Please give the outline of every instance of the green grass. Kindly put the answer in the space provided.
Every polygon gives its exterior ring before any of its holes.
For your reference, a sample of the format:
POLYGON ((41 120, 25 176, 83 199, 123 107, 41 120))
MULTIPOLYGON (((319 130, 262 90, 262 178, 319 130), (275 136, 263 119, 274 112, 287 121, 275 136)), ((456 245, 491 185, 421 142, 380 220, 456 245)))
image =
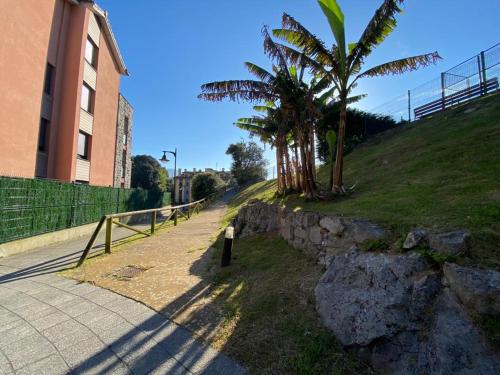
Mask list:
MULTIPOLYGON (((236 240, 234 244, 232 265, 225 268, 214 267, 216 270, 211 278, 217 303, 221 306, 225 316, 219 339, 223 344, 224 352, 248 366, 253 374, 362 374, 371 373, 368 368, 343 351, 336 342, 334 336, 322 326, 315 312, 313 290, 323 271, 316 261, 307 257, 299 251, 292 248, 274 234, 267 234, 236 240)), ((218 263, 221 253, 222 242, 220 238, 214 246, 216 249, 213 260, 218 263)))
MULTIPOLYGON (((370 219, 392 230, 396 237, 401 237, 411 228, 420 226, 435 230, 469 229, 473 236, 472 250, 466 261, 476 264, 500 268, 500 96, 496 94, 436 115, 432 118, 379 135, 357 148, 345 158, 345 186, 355 185, 354 192, 333 201, 305 202, 301 196, 293 195, 282 199, 274 196, 276 189, 274 182, 259 183, 243 191, 236 197, 230 208, 228 219, 249 199, 256 198, 271 202, 278 202, 291 208, 370 219), (472 113, 465 112, 472 108, 476 108, 472 113)), ((324 166, 319 169, 318 180, 324 187, 328 179, 328 168, 324 166)))

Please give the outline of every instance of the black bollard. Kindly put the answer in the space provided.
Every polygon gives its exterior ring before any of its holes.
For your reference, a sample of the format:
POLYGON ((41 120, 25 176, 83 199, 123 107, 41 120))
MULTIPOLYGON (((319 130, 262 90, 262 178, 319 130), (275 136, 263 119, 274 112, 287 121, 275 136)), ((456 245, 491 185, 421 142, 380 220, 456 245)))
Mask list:
POLYGON ((232 249, 233 246, 234 228, 230 226, 226 228, 224 245, 222 255, 221 263, 221 267, 229 266, 231 261, 232 249))

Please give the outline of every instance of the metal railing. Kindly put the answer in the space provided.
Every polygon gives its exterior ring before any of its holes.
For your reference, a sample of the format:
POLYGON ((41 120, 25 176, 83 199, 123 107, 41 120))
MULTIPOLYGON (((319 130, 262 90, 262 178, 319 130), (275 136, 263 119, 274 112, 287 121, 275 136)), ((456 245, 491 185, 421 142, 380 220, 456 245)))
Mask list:
POLYGON ((370 112, 392 116, 396 121, 411 122, 445 109, 468 101, 473 99, 499 90, 500 72, 500 43, 499 43, 449 69, 436 78, 408 91, 404 94, 370 110, 370 112))
POLYGON ((114 225, 125 228, 148 237, 154 235, 156 231, 169 222, 173 220, 175 226, 177 226, 179 217, 182 217, 188 220, 196 213, 205 208, 219 196, 220 192, 210 195, 200 200, 186 204, 175 206, 169 206, 158 208, 134 211, 105 215, 101 218, 97 226, 85 248, 77 264, 77 268, 81 266, 87 257, 90 251, 94 245, 101 230, 105 225, 105 254, 111 254, 112 246, 112 231, 114 225), (135 228, 130 225, 120 222, 119 218, 150 214, 150 228, 149 232, 135 228), (168 215, 166 216, 161 224, 157 225, 157 214, 165 211, 169 211, 168 215))

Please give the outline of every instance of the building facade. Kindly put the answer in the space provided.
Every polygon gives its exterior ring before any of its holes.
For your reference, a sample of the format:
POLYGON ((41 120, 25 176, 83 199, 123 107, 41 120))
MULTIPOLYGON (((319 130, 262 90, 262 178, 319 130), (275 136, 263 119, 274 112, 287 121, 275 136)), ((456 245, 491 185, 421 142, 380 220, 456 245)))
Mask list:
POLYGON ((124 187, 129 188, 131 183, 131 172, 132 168, 131 157, 132 131, 133 108, 127 100, 120 94, 119 96, 118 113, 117 128, 116 145, 115 149, 116 153, 115 158, 114 187, 124 187))
MULTIPOLYGON (((117 140, 120 126, 119 89, 121 76, 128 74, 109 23, 108 16, 93 0, 1 0, 0 5, 0 23, 2 27, 2 41, 0 45, 0 146, 0 175, 47 178, 105 186, 126 186, 127 179, 121 168, 116 168, 117 155, 130 157, 129 141, 124 155, 124 147, 117 140)), ((127 168, 127 163, 119 163, 127 168)))
POLYGON ((235 186, 235 181, 231 173, 227 171, 223 168, 219 171, 211 168, 205 168, 205 170, 192 168, 194 169, 192 171, 184 170, 179 169, 174 183, 174 192, 175 202, 178 204, 183 204, 192 202, 193 200, 191 188, 191 184, 193 179, 197 174, 206 173, 211 173, 219 176, 222 180, 228 187, 235 186))

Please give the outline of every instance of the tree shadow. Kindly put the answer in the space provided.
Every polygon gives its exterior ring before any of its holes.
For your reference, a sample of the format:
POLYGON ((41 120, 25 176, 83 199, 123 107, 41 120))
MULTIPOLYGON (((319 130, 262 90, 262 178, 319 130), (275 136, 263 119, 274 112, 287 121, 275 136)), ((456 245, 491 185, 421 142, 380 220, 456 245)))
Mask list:
MULTIPOLYGON (((262 249, 249 255, 256 259, 242 261, 249 248, 242 249, 243 242, 235 242, 232 265, 221 269, 219 263, 223 237, 222 232, 190 267, 189 274, 198 276, 200 281, 161 309, 158 314, 151 314, 133 322, 128 319, 126 310, 121 313, 134 327, 120 333, 107 342, 103 349, 91 355, 74 367, 70 373, 96 372, 105 374, 117 370, 124 362, 132 373, 148 373, 155 370, 159 373, 169 374, 187 372, 221 374, 242 374, 246 370, 227 358, 223 353, 238 360, 246 359, 256 373, 300 373, 321 374, 326 372, 320 363, 325 350, 333 352, 336 359, 344 355, 329 335, 321 335, 321 328, 287 309, 314 316, 314 304, 309 298, 318 275, 301 274, 316 267, 315 262, 301 258, 300 264, 295 262, 299 252, 289 248, 272 233, 258 238, 256 243, 264 243, 262 249), (260 290, 258 309, 249 299, 238 301, 239 295, 253 293, 262 285, 278 285, 276 289, 260 290), (292 346, 283 342, 273 331, 293 335, 297 342, 292 346), (255 271, 257 278, 246 278, 245 274, 255 271), (286 275, 300 275, 290 283, 286 275), (213 344, 215 348, 203 343, 201 339, 213 344), (261 336, 257 340, 253 337, 256 333, 261 336), (258 326, 249 328, 254 321, 258 326)), ((50 262, 46 262, 1 277, 0 282, 7 282, 20 276, 27 275, 40 268, 51 267, 50 262)), ((338 359, 341 367, 349 369, 340 373, 365 373, 354 366, 355 371, 349 371, 351 364, 342 358, 338 359)), ((52 260, 63 263, 78 257, 77 252, 52 260)))

